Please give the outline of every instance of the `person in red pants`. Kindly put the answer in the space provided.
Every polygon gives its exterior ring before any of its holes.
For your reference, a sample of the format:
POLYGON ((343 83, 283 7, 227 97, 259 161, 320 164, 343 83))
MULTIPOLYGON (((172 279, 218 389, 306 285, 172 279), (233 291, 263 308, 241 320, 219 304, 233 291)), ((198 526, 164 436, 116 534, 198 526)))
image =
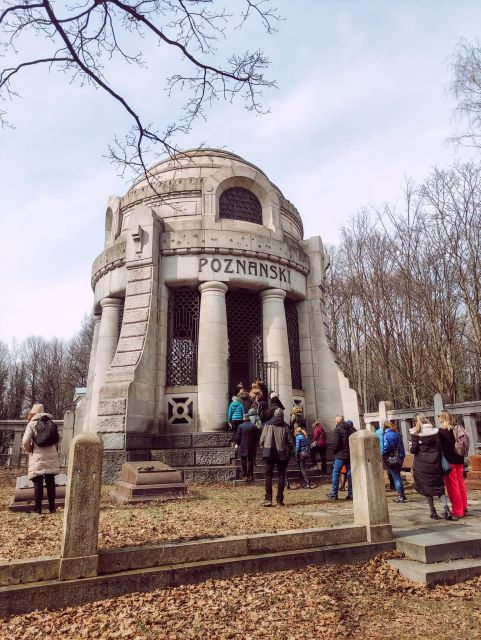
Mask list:
POLYGON ((440 423, 439 435, 443 454, 450 464, 452 468, 451 472, 444 476, 445 485, 451 504, 452 515, 458 518, 467 515, 467 493, 463 475, 464 465, 464 457, 457 452, 455 448, 455 438, 453 430, 454 420, 449 411, 443 410, 438 416, 440 423))

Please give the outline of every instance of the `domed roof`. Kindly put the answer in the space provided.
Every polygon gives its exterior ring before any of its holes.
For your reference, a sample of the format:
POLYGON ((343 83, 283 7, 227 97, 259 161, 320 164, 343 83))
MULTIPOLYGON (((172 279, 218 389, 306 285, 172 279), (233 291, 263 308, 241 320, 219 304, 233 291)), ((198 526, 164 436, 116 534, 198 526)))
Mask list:
MULTIPOLYGON (((190 173, 203 169, 202 174, 207 169, 215 169, 222 166, 237 165, 242 164, 250 167, 264 176, 268 179, 267 175, 260 168, 236 154, 224 149, 208 148, 194 148, 180 151, 154 165, 147 170, 151 180, 162 182, 180 177, 178 172, 182 170, 182 175, 185 176, 190 173)), ((138 189, 148 185, 147 177, 143 176, 137 180, 129 190, 128 194, 138 189)), ((281 193, 279 189, 273 185, 277 190, 281 193)))

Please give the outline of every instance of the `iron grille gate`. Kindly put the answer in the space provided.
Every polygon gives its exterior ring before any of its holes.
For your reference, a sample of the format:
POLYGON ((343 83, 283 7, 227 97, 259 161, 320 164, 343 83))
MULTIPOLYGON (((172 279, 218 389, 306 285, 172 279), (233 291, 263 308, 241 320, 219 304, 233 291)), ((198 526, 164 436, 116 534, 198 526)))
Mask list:
POLYGON ((170 292, 168 311, 168 343, 167 366, 167 386, 184 386, 197 384, 197 359, 199 312, 199 292, 194 289, 179 288, 170 292))
POLYGON ((289 350, 291 369, 292 387, 296 389, 302 389, 301 366, 300 357, 299 334, 297 307, 295 302, 287 299, 284 300, 285 309, 288 337, 289 350))
POLYGON ((231 395, 240 381, 248 388, 250 384, 262 369, 263 361, 262 326, 262 319, 261 302, 258 294, 240 290, 228 291, 226 298, 229 350, 229 390, 231 395))

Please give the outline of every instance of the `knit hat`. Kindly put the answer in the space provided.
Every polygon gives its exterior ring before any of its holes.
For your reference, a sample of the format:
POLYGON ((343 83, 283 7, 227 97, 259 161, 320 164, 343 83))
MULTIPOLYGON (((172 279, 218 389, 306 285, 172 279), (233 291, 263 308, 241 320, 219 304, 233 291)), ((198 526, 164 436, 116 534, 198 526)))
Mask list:
POLYGON ((29 413, 32 414, 44 413, 44 405, 39 403, 33 405, 29 413))
POLYGON ((274 416, 283 416, 283 410, 279 408, 276 408, 274 412, 274 416))

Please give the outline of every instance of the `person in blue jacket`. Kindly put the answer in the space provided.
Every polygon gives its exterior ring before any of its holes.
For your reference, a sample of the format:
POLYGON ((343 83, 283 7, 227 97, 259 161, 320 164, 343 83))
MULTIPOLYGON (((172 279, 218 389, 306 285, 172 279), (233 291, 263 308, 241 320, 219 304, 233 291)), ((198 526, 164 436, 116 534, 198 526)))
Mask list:
POLYGON ((294 433, 295 443, 295 453, 301 475, 304 482, 304 488, 309 489, 313 488, 310 483, 305 466, 307 458, 310 458, 310 449, 307 434, 299 424, 295 429, 294 433))
MULTIPOLYGON (((379 427, 375 430, 375 435, 378 437, 380 445, 380 449, 382 452, 382 445, 384 430, 384 421, 383 421, 379 423, 379 427)), ((390 490, 395 492, 396 488, 394 482, 394 481, 390 468, 386 467, 386 470, 388 475, 390 486, 390 490)))
POLYGON ((235 441, 238 426, 243 422, 244 412, 244 406, 238 396, 233 396, 230 404, 229 404, 227 420, 230 426, 233 431, 233 438, 235 441))
POLYGON ((403 503, 408 501, 405 495, 401 474, 401 470, 405 455, 403 440, 397 426, 390 421, 385 421, 381 444, 381 451, 385 468, 390 470, 392 475, 395 487, 398 495, 393 501, 403 503), (398 462, 393 465, 388 462, 390 456, 396 455, 398 462))

